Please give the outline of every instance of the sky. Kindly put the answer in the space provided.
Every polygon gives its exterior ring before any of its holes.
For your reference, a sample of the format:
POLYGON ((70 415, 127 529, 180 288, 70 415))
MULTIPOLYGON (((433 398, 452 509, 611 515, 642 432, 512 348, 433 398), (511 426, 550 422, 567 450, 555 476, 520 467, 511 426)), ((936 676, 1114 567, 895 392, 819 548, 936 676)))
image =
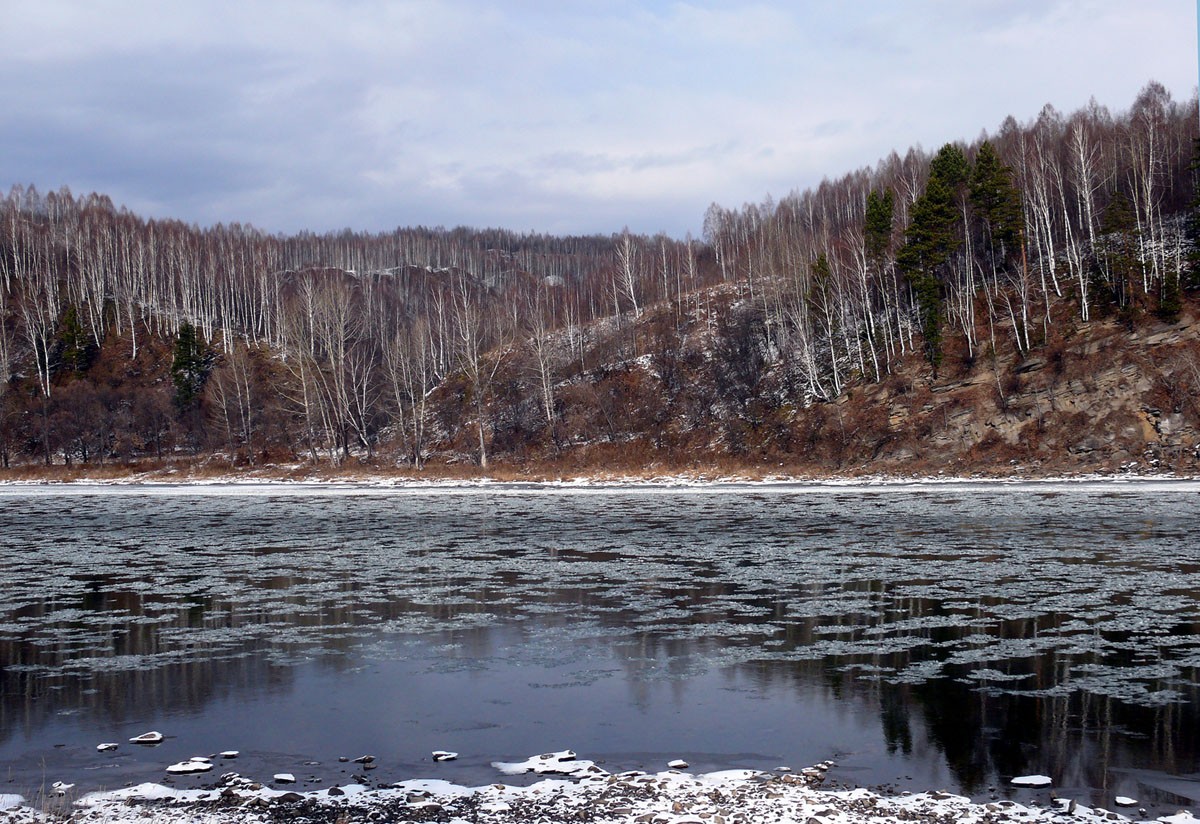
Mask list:
POLYGON ((634 232, 699 235, 710 203, 732 208, 816 186, 918 143, 928 149, 997 129, 1007 115, 1031 121, 1047 102, 1067 114, 1095 99, 1115 111, 1127 109, 1146 82, 1157 79, 1180 102, 1192 98, 1197 86, 1197 4, 1190 0, 775 0, 736 2, 628 0, 235 0, 0 1, 0 191, 14 184, 105 194, 142 216, 175 218, 204 225, 241 221, 269 232, 380 231, 411 225, 492 227, 563 234, 634 232))

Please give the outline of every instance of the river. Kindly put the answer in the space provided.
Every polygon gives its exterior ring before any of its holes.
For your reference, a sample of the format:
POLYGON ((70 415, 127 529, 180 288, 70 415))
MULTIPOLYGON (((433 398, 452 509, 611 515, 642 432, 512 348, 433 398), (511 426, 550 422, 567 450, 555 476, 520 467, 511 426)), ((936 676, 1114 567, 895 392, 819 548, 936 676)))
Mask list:
MULTIPOLYGON (((976 797, 1021 797, 1007 785, 1012 776, 1043 772, 1060 790, 1103 805, 1119 793, 1157 811, 1200 804, 1200 576, 1200 483, 1148 482, 825 485, 350 487, 269 485, 0 487, 0 763, 8 791, 31 797, 57 779, 91 790, 163 778, 166 764, 235 749, 239 773, 264 777, 290 771, 309 789, 358 775, 375 784, 429 776, 470 784, 497 780, 490 764, 568 747, 610 769, 660 769, 680 757, 693 769, 801 767, 831 759, 830 781, 901 790, 947 789, 976 797), (168 736, 157 748, 138 747, 126 740, 153 729, 168 736), (433 763, 432 750, 457 751, 457 761, 433 763), (350 760, 365 753, 376 757, 369 771, 350 760)), ((173 778, 176 786, 200 786, 209 776, 173 778)))

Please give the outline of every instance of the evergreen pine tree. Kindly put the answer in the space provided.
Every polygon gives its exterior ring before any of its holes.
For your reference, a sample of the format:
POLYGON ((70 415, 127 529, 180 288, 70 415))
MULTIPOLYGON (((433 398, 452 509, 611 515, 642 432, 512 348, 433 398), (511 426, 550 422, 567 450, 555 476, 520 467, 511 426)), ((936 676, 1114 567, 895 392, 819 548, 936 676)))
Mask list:
POLYGON ((888 189, 881 192, 872 191, 867 195, 864 231, 864 249, 868 261, 875 266, 876 271, 880 271, 891 245, 892 232, 894 216, 894 202, 892 190, 888 189))
POLYGON ((1178 320, 1182 310, 1182 294, 1178 274, 1172 270, 1167 270, 1164 275, 1159 302, 1156 312, 1157 316, 1162 320, 1169 323, 1173 323, 1178 320))
POLYGON ((96 348, 80 322, 76 308, 72 305, 67 308, 63 316, 57 347, 59 352, 58 362, 61 368, 77 373, 85 372, 91 365, 96 353, 96 348))
POLYGON ((951 144, 946 144, 931 161, 929 181, 923 194, 916 199, 910 210, 911 221, 905 237, 906 242, 897 255, 897 262, 913 290, 916 299, 926 356, 935 377, 943 356, 941 330, 944 314, 942 278, 951 256, 960 246, 961 238, 957 230, 958 214, 956 199, 968 180, 969 168, 961 149, 951 144))
POLYGON ((177 337, 171 369, 172 378, 176 391, 175 400, 180 409, 192 406, 197 399, 207 377, 211 359, 199 338, 197 330, 191 323, 185 321, 181 324, 177 337))
POLYGON ((1189 243, 1188 260, 1189 268, 1183 285, 1189 290, 1200 288, 1200 137, 1193 138, 1193 158, 1188 168, 1192 176, 1193 196, 1188 205, 1186 228, 1186 232, 1189 243))
POLYGON ((1100 228, 1102 238, 1098 252, 1099 267, 1095 276, 1097 291, 1106 299, 1107 309, 1116 306, 1123 321, 1128 325, 1135 321, 1138 310, 1135 288, 1140 276, 1140 265, 1136 253, 1138 240, 1136 219, 1128 196, 1123 193, 1117 193, 1104 211, 1100 228))
POLYGON ((1022 226, 1023 222, 1020 195, 1012 180, 1012 170, 1002 163, 990 142, 986 140, 979 148, 970 181, 970 199, 975 216, 983 223, 989 247, 999 244, 999 248, 992 251, 1002 259, 1009 257, 1017 251, 1023 235, 1022 226))

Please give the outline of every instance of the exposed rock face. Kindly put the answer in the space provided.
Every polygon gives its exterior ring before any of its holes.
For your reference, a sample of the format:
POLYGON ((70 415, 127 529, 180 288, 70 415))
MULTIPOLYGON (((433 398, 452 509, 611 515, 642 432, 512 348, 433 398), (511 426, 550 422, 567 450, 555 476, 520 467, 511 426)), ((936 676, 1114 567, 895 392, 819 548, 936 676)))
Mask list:
POLYGON ((1149 471, 1196 472, 1200 467, 1200 333, 1190 317, 1176 325, 1156 327, 1150 335, 1131 334, 1114 324, 1097 323, 1027 359, 998 359, 993 365, 980 358, 969 371, 935 383, 907 373, 855 393, 839 403, 847 417, 866 418, 875 406, 887 409, 886 433, 867 432, 881 442, 875 455, 859 455, 862 471, 944 471, 955 474, 974 474, 1149 471))

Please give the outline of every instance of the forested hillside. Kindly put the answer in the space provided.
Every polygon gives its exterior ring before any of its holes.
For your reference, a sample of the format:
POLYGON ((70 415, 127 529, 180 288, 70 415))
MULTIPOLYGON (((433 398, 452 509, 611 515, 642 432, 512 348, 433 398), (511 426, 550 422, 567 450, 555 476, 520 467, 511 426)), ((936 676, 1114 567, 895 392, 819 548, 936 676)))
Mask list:
POLYGON ((1048 107, 1026 124, 1009 117, 995 133, 929 153, 918 148, 779 200, 707 211, 703 239, 638 236, 556 237, 499 230, 419 228, 376 234, 272 235, 238 224, 203 227, 138 217, 98 196, 15 187, 0 204, 0 457, 3 467, 128 465, 445 467, 618 470, 713 466, 779 468, 810 472, 1074 470, 1152 465, 1190 472, 1200 431, 1200 337, 1191 323, 1197 286, 1197 102, 1174 102, 1162 86, 1151 82, 1126 112, 1115 114, 1096 104, 1066 116, 1048 107))

